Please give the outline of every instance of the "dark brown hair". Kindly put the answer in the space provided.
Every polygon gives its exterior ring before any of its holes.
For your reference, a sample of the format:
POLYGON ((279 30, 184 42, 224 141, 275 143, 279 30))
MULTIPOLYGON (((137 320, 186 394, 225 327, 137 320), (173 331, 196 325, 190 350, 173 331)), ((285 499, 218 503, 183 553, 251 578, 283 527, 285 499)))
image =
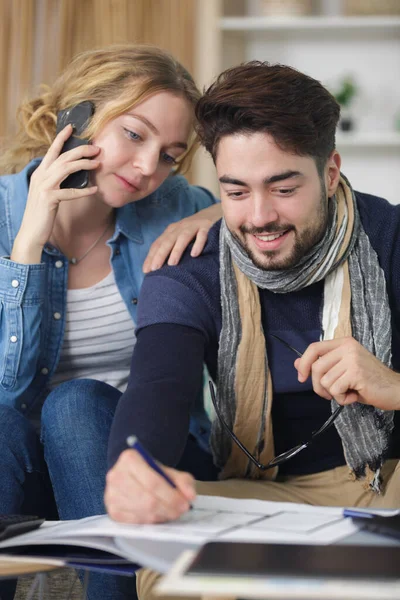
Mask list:
POLYGON ((335 132, 340 112, 340 107, 334 98, 320 82, 288 66, 258 61, 251 61, 223 72, 207 90, 196 105, 197 130, 202 143, 211 154, 215 163, 219 142, 222 137, 238 133, 266 132, 272 136, 276 144, 283 150, 303 156, 309 156, 315 159, 319 173, 323 169, 329 156, 335 147, 335 132))

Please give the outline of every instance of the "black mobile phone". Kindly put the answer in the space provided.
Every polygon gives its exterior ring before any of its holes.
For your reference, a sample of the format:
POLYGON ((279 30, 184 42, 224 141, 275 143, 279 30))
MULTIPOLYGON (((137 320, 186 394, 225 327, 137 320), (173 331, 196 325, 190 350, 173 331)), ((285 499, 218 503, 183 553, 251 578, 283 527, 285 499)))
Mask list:
MULTIPOLYGON (((72 124, 74 129, 71 135, 65 143, 60 153, 65 152, 79 146, 89 144, 88 140, 79 137, 85 129, 94 112, 94 104, 89 101, 84 101, 70 108, 64 109, 58 112, 57 119, 56 135, 68 124, 72 124)), ((76 188, 81 189, 87 187, 89 183, 89 171, 82 170, 77 172, 73 173, 63 180, 60 186, 62 188, 76 188)))

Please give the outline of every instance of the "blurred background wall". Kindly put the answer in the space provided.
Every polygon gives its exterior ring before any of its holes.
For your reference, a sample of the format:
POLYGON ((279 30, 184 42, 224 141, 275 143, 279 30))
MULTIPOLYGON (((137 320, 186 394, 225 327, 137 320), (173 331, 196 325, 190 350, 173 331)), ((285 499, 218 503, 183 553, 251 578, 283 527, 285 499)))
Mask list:
MULTIPOLYGON (((222 69, 246 60, 257 59, 289 64, 322 81, 340 101, 344 117, 336 140, 343 159, 343 171, 351 180, 355 188, 386 197, 393 203, 400 203, 400 0, 0 0, 0 72, 3 92, 0 96, 0 137, 13 132, 15 125, 15 110, 21 98, 35 90, 40 83, 50 83, 76 53, 88 48, 126 41, 153 43, 171 51, 193 74, 200 88, 209 84, 222 69)), ((197 156, 189 179, 217 191, 213 162, 201 151, 197 156)))
POLYGON ((86 49, 121 42, 141 42, 152 43, 170 51, 192 72, 194 68, 194 46, 193 37, 195 0, 0 0, 0 73, 3 92, 0 96, 0 136, 13 132, 15 125, 15 110, 21 98, 34 91, 40 83, 51 83, 75 54, 86 49))
MULTIPOLYGON (((212 56, 208 55, 197 72, 201 83, 208 83, 218 71, 243 61, 255 59, 288 64, 318 79, 334 94, 341 105, 343 117, 337 136, 337 147, 343 159, 343 171, 350 179, 356 189, 385 197, 393 203, 400 203, 400 0, 203 0, 203 13, 207 13, 202 28, 207 31, 208 43, 216 50, 212 56)), ((203 184, 215 187, 213 171, 207 160, 200 156, 201 167, 195 176, 201 175, 203 184)))

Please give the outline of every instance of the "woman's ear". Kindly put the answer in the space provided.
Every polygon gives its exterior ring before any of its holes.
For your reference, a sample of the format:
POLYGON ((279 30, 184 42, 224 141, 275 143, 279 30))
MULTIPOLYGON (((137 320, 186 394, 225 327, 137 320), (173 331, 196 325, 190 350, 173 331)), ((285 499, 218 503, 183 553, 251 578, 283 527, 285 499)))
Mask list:
POLYGON ((337 150, 334 150, 328 160, 326 165, 325 172, 325 181, 328 198, 332 197, 336 192, 339 183, 340 177, 341 158, 337 150))

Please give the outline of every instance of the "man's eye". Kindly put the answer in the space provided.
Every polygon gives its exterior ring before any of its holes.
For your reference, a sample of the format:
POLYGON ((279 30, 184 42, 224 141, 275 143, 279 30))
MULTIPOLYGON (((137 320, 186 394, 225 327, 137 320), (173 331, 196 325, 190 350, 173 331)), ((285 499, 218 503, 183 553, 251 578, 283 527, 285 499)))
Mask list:
POLYGON ((161 153, 161 158, 163 161, 164 162, 168 164, 174 165, 177 163, 176 159, 172 156, 166 153, 161 153))
POLYGON ((242 197, 243 193, 242 191, 233 191, 231 192, 227 192, 227 196, 234 199, 237 198, 235 199, 242 197))
POLYGON ((294 187, 289 189, 287 188, 282 188, 278 190, 279 193, 283 195, 289 195, 295 191, 296 189, 296 187, 294 187))
POLYGON ((124 130, 129 138, 135 141, 139 140, 141 139, 140 135, 139 135, 133 131, 130 130, 126 128, 124 128, 124 130))

